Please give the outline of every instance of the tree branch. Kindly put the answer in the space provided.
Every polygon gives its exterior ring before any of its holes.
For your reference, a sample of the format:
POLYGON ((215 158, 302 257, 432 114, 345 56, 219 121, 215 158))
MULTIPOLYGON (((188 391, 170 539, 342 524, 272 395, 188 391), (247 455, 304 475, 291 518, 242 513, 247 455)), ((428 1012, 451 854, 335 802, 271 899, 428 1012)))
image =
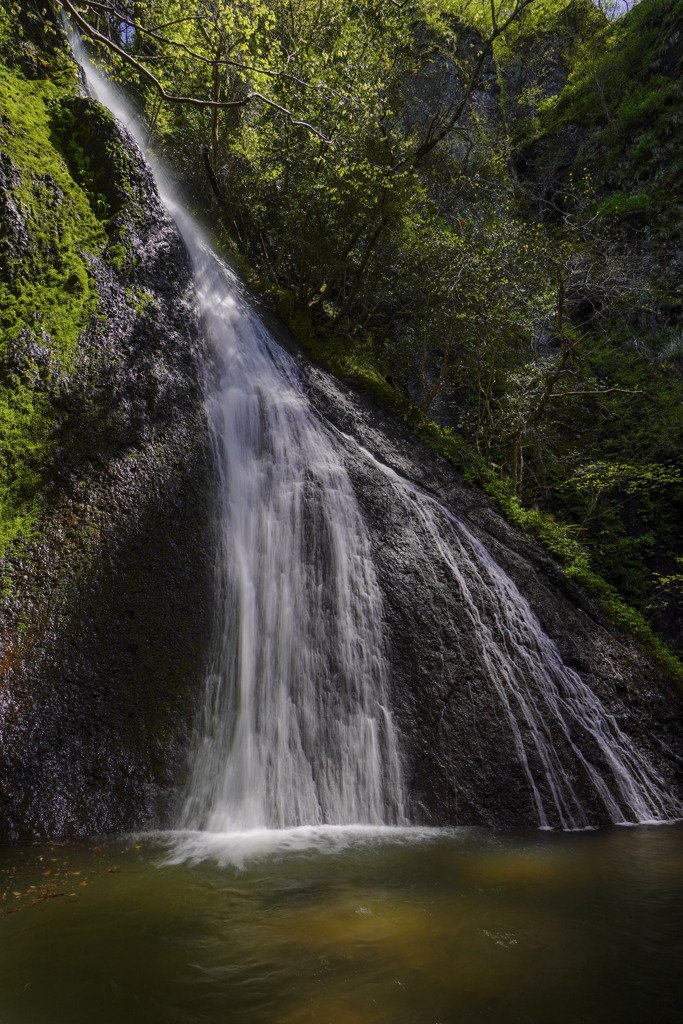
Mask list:
POLYGON ((484 41, 473 71, 467 84, 460 102, 445 127, 432 138, 427 140, 420 145, 413 156, 407 158, 397 166, 401 167, 410 160, 416 168, 432 150, 454 129, 459 119, 462 115, 476 87, 487 55, 491 52, 492 44, 528 6, 536 0, 518 0, 513 10, 505 22, 501 25, 496 24, 495 11, 491 0, 492 7, 493 29, 488 39, 484 41))
POLYGON ((158 79, 134 57, 96 29, 87 21, 69 0, 59 0, 60 5, 71 15, 87 37, 115 53, 123 60, 134 68, 155 87, 163 99, 171 103, 185 104, 202 108, 220 107, 225 108, 234 108, 246 106, 249 101, 248 97, 239 101, 224 101, 218 102, 191 97, 169 94, 158 79))
MULTIPOLYGON (((165 45, 177 47, 185 52, 195 60, 213 67, 218 66, 229 66, 251 71, 274 78, 285 78, 307 89, 316 89, 314 86, 295 76, 283 71, 274 71, 264 68, 253 66, 224 57, 220 58, 208 58, 193 50, 181 41, 166 37, 159 34, 158 30, 148 29, 137 21, 129 18, 107 3, 102 3, 95 0, 88 0, 88 7, 96 8, 112 15, 120 22, 133 28, 139 33, 148 36, 165 45)), ((209 46, 214 46, 199 17, 187 20, 198 21, 200 30, 209 46)), ((169 23, 170 26, 177 23, 169 23)))
POLYGON ((614 387, 600 390, 572 391, 562 392, 550 395, 548 400, 573 396, 604 395, 614 393, 637 395, 643 395, 648 393, 640 390, 629 390, 614 387))
POLYGON ((197 97, 169 94, 158 78, 134 57, 96 29, 88 22, 69 0, 59 0, 60 5, 69 13, 88 38, 101 44, 137 70, 143 77, 155 87, 162 99, 173 104, 182 104, 202 109, 235 109, 247 106, 254 98, 284 114, 293 125, 305 127, 326 145, 332 145, 332 141, 307 121, 295 118, 291 111, 257 91, 249 92, 242 100, 228 101, 202 100, 197 97))

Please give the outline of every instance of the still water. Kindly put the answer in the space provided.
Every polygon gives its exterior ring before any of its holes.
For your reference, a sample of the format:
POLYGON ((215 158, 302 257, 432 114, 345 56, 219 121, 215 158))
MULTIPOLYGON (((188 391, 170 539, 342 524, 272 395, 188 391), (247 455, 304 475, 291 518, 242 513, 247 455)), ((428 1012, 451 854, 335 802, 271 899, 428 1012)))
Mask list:
POLYGON ((237 836, 140 837, 93 842, 80 846, 35 846, 0 851, 0 869, 6 892, 0 906, 0 1020, 4 1024, 201 1024, 218 1021, 239 1024, 551 1024, 665 1024, 682 1020, 683 828, 671 826, 568 834, 538 832, 502 835, 475 830, 302 829, 237 836))

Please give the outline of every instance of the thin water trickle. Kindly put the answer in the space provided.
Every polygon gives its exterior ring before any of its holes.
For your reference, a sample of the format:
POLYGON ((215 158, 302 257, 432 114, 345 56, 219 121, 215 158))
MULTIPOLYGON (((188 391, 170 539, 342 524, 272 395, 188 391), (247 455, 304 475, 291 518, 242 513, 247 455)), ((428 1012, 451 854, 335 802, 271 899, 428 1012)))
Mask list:
MULTIPOLYGON (((243 298, 234 273, 220 261, 175 197, 159 167, 153 167, 163 200, 179 228, 190 255, 209 356, 204 371, 207 410, 219 475, 220 534, 216 570, 218 599, 215 638, 190 786, 182 817, 182 828, 220 833, 308 825, 405 823, 405 804, 397 742, 391 716, 381 594, 374 569, 369 536, 344 463, 344 447, 363 452, 353 438, 340 439, 313 413, 294 362, 278 345, 243 298)), ((491 696, 507 721, 541 827, 583 828, 591 823, 573 781, 578 772, 590 785, 612 821, 663 821, 682 814, 658 775, 579 676, 565 665, 524 598, 476 537, 443 506, 364 452, 409 511, 419 543, 428 546, 431 564, 450 574, 459 595, 459 611, 477 628, 475 657, 485 666, 491 696)), ((118 91, 94 69, 74 35, 71 43, 93 93, 144 143, 139 124, 118 91)))
POLYGON ((568 751, 574 764, 580 766, 614 823, 667 821, 681 816, 681 809, 660 776, 619 727, 618 723, 578 674, 564 664, 556 645, 546 634, 519 589, 470 530, 445 507, 361 448, 364 455, 389 481, 398 501, 404 502, 420 534, 448 570, 457 588, 459 609, 476 628, 472 633, 478 648, 472 655, 485 666, 492 693, 506 717, 532 794, 539 827, 559 826, 565 829, 582 829, 591 824, 574 786, 562 749, 568 751), (581 735, 600 760, 599 768, 578 744, 581 735), (539 775, 532 769, 531 760, 542 769, 539 775))

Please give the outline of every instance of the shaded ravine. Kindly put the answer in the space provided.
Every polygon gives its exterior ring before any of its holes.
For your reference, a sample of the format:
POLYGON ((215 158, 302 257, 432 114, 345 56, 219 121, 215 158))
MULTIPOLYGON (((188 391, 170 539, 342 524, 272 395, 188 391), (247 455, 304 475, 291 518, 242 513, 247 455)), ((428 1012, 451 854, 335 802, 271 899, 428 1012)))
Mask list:
MULTIPOLYGON (((318 417, 306 393, 311 379, 279 345, 242 298, 237 280, 215 255, 160 178, 160 192, 190 251, 210 358, 204 369, 207 406, 220 478, 215 647, 199 727, 199 738, 182 825, 214 831, 327 823, 401 823, 406 816, 399 753, 410 725, 399 712, 403 735, 398 745, 389 702, 396 703, 396 649, 392 643, 387 662, 386 622, 391 618, 375 567, 375 544, 358 481, 358 464, 364 460, 374 488, 388 489, 410 558, 423 559, 423 585, 437 593, 444 579, 453 604, 442 608, 444 637, 468 637, 466 657, 478 676, 477 698, 498 721, 494 732, 474 730, 477 745, 494 763, 506 749, 498 769, 501 802, 512 788, 527 790, 518 822, 574 829, 601 821, 667 820, 680 815, 680 806, 656 768, 641 754, 597 695, 563 659, 518 588, 479 540, 450 510, 362 448, 355 439, 331 429, 318 417), (517 772, 506 779, 510 755, 517 772)), ((131 127, 131 116, 115 91, 84 61, 91 91, 131 127)), ((430 700, 415 679, 413 700, 430 700)), ((443 807, 441 821, 455 820, 450 808, 443 807)), ((456 751, 452 788, 459 785, 456 751)))

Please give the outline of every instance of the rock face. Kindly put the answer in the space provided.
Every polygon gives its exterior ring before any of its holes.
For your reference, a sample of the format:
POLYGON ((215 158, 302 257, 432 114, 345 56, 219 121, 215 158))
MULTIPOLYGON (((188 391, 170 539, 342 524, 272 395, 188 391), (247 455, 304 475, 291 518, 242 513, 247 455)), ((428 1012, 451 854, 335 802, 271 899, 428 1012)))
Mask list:
POLYGON ((401 118, 405 134, 409 135, 416 130, 424 136, 436 124, 446 124, 457 109, 464 103, 461 125, 467 126, 459 132, 451 132, 444 143, 448 155, 455 160, 466 160, 473 143, 467 132, 476 123, 479 129, 488 132, 501 127, 500 90, 493 53, 489 49, 483 62, 476 89, 466 98, 465 85, 472 71, 471 56, 486 44, 477 28, 467 25, 458 17, 443 15, 439 32, 434 31, 423 22, 417 22, 413 27, 416 56, 416 69, 403 81, 401 118))
MULTIPOLYGON (((104 228, 103 244, 82 253, 88 274, 75 274, 71 287, 96 294, 96 304, 68 357, 55 357, 47 333, 41 344, 41 310, 37 310, 35 331, 20 332, 5 353, 4 367, 45 392, 51 433, 51 457, 42 486, 42 510, 28 539, 12 546, 1 565, 4 588, 0 622, 0 841, 121 830, 168 822, 184 762, 193 712, 203 679, 212 591, 211 456, 196 359, 200 336, 194 306, 190 268, 180 237, 160 202, 151 174, 132 140, 99 104, 75 97, 62 100, 56 120, 56 143, 69 165, 87 151, 91 167, 90 194, 104 228)), ((16 213, 14 231, 29 259, 36 240, 20 229, 21 187, 36 186, 7 156, 2 164, 5 208, 16 213)), ((47 185, 55 203, 65 203, 56 185, 47 185)))
MULTIPOLYGON (((524 772, 501 700, 494 692, 482 653, 481 629, 464 608, 462 589, 419 529, 419 497, 412 512, 409 502, 397 500, 395 489, 369 458, 351 448, 344 454, 372 540, 374 558, 383 595, 395 717, 400 733, 411 821, 433 824, 472 824, 503 827, 539 824, 528 779, 524 772)), ((374 458, 450 510, 481 543, 516 586, 565 662, 595 693, 609 714, 660 774, 675 799, 683 796, 681 724, 683 697, 673 682, 607 620, 592 599, 571 582, 546 553, 511 526, 477 488, 465 486, 456 471, 383 413, 367 397, 348 391, 317 369, 307 374, 311 397, 323 416, 347 435, 355 437, 374 458)), ((548 722, 552 744, 591 824, 607 823, 608 815, 554 724, 548 722)), ((465 558, 461 565, 480 615, 496 642, 509 642, 497 603, 465 558)), ((589 759, 609 776, 609 769, 590 737, 578 729, 577 738, 589 759)), ((545 782, 538 789, 548 807, 553 804, 545 782)), ((540 778, 544 771, 531 757, 531 770, 540 778)), ((548 823, 557 827, 558 819, 551 812, 548 823)))

